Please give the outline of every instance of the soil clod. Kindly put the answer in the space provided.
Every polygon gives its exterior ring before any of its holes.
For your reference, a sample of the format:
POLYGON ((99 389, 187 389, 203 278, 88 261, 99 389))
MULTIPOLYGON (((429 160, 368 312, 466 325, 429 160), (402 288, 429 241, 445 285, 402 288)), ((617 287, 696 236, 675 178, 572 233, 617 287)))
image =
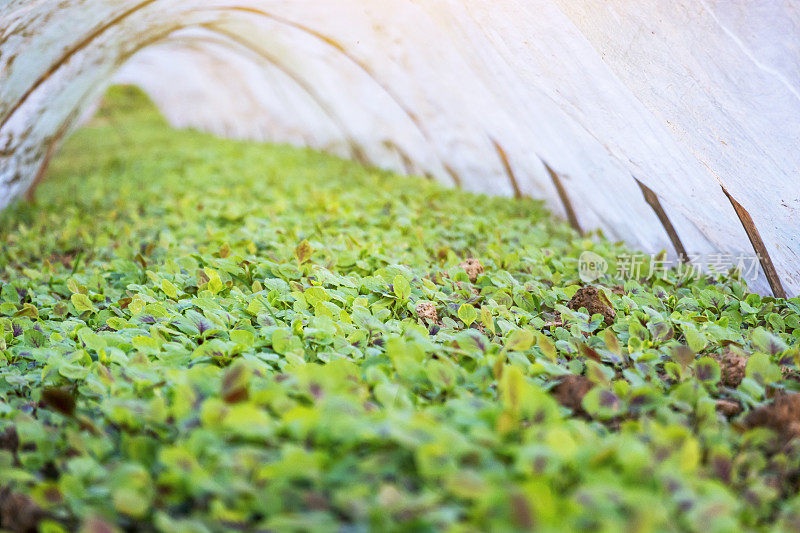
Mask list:
POLYGON ((778 395, 772 403, 759 407, 748 415, 743 422, 747 428, 762 427, 772 430, 777 433, 782 444, 786 444, 795 437, 800 437, 800 393, 778 395))
POLYGON ((720 399, 716 401, 716 410, 720 413, 729 418, 737 415, 742 412, 742 407, 738 402, 730 400, 724 399, 720 399))
POLYGON ((747 357, 732 351, 726 351, 718 360, 720 364, 723 384, 727 387, 736 388, 740 385, 745 376, 745 372, 747 361, 747 357))
POLYGON ((426 319, 432 322, 438 322, 438 315, 435 307, 433 303, 425 301, 417 303, 415 310, 420 319, 426 319))
POLYGON ((600 314, 602 315, 606 324, 612 324, 616 316, 615 312, 601 297, 599 290, 593 286, 589 286, 579 289, 567 305, 568 308, 576 311, 583 307, 588 311, 589 315, 600 314))
POLYGON ((45 513, 30 497, 12 492, 8 488, 0 489, 0 528, 14 533, 36 533, 40 522, 45 518, 45 513))
POLYGON ((463 268, 467 274, 471 283, 476 283, 478 276, 484 272, 484 268, 480 261, 473 258, 471 258, 466 260, 459 264, 459 267, 463 268))
POLYGON ((575 414, 585 415, 586 414, 582 406, 582 401, 585 395, 592 389, 594 385, 588 378, 577 375, 567 375, 552 390, 557 401, 562 405, 573 410, 575 414))

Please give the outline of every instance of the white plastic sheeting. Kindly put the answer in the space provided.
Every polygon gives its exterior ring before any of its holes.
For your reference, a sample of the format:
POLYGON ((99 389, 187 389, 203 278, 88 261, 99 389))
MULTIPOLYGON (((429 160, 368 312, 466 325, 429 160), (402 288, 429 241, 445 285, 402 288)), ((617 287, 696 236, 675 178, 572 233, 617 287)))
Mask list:
POLYGON ((584 230, 596 228, 645 250, 695 254, 762 255, 760 278, 750 286, 759 291, 796 295, 800 287, 800 2, 751 0, 492 0, 0 0, 0 208, 29 187, 57 145, 112 79, 142 85, 173 125, 203 129, 223 135, 308 145, 406 173, 422 174, 481 193, 536 196, 584 230))

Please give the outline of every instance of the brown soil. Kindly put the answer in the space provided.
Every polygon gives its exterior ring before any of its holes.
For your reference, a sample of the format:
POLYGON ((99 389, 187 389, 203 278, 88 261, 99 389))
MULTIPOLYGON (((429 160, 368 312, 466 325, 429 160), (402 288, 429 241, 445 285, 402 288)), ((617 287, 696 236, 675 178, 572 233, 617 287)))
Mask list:
POLYGON ((433 303, 425 301, 418 303, 415 309, 419 318, 428 320, 432 322, 438 322, 438 315, 435 307, 433 303))
POLYGON ((762 406, 752 412, 745 418, 744 423, 747 428, 762 427, 770 429, 777 433, 782 444, 786 444, 795 437, 800 437, 800 393, 778 395, 771 404, 762 406))
POLYGON ((557 401, 562 405, 573 410, 574 414, 585 414, 582 405, 582 401, 585 395, 592 389, 594 385, 590 380, 585 377, 576 375, 566 375, 552 390, 557 401))
POLYGON ((567 305, 568 308, 576 311, 583 307, 588 311, 589 315, 600 314, 602 315, 606 324, 611 325, 615 318, 615 311, 600 299, 600 294, 597 288, 592 286, 580 288, 567 305))
POLYGON ((732 417, 737 415, 742 412, 742 407, 738 402, 730 400, 724 399, 720 399, 716 401, 716 410, 727 417, 732 417))
POLYGON ((745 371, 747 360, 746 356, 730 351, 726 351, 722 356, 716 357, 721 367, 722 381, 725 386, 732 388, 737 388, 745 376, 745 371))
POLYGON ((11 492, 9 488, 0 490, 0 526, 3 530, 15 533, 37 533, 39 522, 45 518, 45 512, 30 498, 23 495, 11 492))
POLYGON ((478 276, 484 272, 483 266, 479 260, 472 258, 466 260, 459 264, 459 267, 463 268, 467 274, 471 282, 473 283, 477 281, 478 276))

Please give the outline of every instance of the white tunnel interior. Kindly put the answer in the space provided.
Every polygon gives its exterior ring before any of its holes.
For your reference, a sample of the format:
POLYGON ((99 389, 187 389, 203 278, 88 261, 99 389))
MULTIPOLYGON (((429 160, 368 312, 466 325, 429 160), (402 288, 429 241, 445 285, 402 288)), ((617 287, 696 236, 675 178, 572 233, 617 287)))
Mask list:
POLYGON ((444 183, 483 193, 535 196, 583 230, 601 228, 607 236, 649 251, 762 255, 760 276, 750 287, 760 292, 791 296, 800 293, 800 33, 800 7, 797 3, 738 0, 585 0, 417 0, 5 0, 0 9, 0 208, 30 188, 51 153, 111 82, 133 83, 145 88, 172 125, 203 129, 220 135, 311 146, 402 173, 427 175, 444 183))

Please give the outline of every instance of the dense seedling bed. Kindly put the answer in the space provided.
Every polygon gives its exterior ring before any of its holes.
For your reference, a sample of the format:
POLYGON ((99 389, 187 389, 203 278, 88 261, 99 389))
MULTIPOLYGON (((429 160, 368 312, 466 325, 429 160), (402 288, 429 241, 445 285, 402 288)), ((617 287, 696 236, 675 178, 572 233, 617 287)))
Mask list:
POLYGON ((534 202, 477 196, 366 168, 312 151, 220 140, 199 133, 170 131, 136 93, 116 90, 93 122, 70 140, 56 161, 35 205, 17 205, 0 217, 0 519, 6 530, 145 530, 172 531, 269 530, 281 531, 486 530, 715 531, 800 527, 798 387, 799 301, 758 297, 734 279, 682 278, 672 272, 664 280, 616 279, 614 258, 629 251, 596 235, 580 237, 534 202), (588 287, 578 280, 578 256, 588 249, 611 261, 610 273, 588 287))

